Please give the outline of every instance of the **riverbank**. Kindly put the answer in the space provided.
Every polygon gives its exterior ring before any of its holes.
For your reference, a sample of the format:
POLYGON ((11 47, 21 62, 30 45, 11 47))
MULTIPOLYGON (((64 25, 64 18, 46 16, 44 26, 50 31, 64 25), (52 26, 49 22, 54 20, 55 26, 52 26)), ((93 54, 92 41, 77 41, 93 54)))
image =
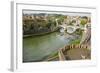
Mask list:
MULTIPOLYGON (((59 60, 59 56, 58 51, 51 53, 46 61, 58 61, 59 60)), ((66 45, 63 47, 62 48, 69 46, 73 45, 72 44, 76 45, 79 44, 81 39, 75 39, 77 40, 73 40, 69 42, 71 44, 67 45, 66 45)), ((69 47, 68 49, 67 47, 68 51, 70 51, 69 47)), ((59 48, 58 50, 60 50, 59 48)), ((68 58, 67 60, 69 60, 68 58)), ((65 52, 65 51, 64 50, 64 52, 65 52)), ((67 51, 66 50, 66 52, 67 52, 67 51)))
POLYGON ((23 35, 23 39, 24 38, 35 36, 38 36, 47 34, 52 33, 57 31, 58 29, 56 27, 56 29, 52 31, 46 32, 35 34, 23 35))
POLYGON ((71 41, 69 45, 66 45, 58 50, 58 51, 52 54, 48 57, 47 61, 55 61, 62 60, 60 61, 64 60, 63 61, 68 60, 81 60, 86 59, 90 60, 91 58, 91 52, 88 48, 88 45, 83 45, 85 44, 80 45, 79 42, 80 44, 80 39, 75 39, 77 40, 71 41), (62 55, 63 53, 63 55, 65 59, 63 59, 63 58, 62 55), (59 51, 63 52, 62 53, 62 54, 60 52, 59 51), (61 56, 62 58, 60 58, 61 56))

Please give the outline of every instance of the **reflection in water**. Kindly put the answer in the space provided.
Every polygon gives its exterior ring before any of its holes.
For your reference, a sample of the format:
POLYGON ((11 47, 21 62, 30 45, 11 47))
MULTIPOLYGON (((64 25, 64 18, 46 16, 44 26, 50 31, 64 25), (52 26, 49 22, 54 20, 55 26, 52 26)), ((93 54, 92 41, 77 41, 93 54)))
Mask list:
POLYGON ((61 33, 57 32, 53 32, 55 33, 48 34, 41 36, 36 36, 25 38, 23 40, 23 62, 32 62, 41 61, 45 61, 46 58, 51 54, 55 52, 60 48, 61 48, 65 45, 69 44, 70 41, 74 39, 79 38, 79 37, 75 35, 71 35, 67 34, 61 35, 61 33))

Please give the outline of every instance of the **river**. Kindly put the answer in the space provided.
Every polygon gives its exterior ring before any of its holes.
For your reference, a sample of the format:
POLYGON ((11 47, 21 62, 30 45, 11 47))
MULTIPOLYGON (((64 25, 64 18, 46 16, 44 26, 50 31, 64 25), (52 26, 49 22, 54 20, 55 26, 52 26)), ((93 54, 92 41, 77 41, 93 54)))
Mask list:
POLYGON ((45 61, 46 58, 51 54, 58 51, 58 49, 64 47, 64 46, 69 44, 70 41, 71 43, 71 41, 79 38, 79 36, 75 35, 70 35, 66 33, 65 35, 64 33, 64 35, 58 32, 55 32, 51 33, 39 36, 35 36, 31 37, 23 38, 23 62, 34 62, 45 61))

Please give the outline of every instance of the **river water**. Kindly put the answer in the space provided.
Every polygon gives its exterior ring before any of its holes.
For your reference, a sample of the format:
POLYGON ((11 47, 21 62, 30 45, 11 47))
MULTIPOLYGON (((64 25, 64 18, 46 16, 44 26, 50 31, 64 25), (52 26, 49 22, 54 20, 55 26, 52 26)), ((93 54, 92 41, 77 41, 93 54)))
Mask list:
POLYGON ((51 54, 58 51, 58 49, 62 48, 63 47, 68 44, 70 43, 68 42, 72 42, 71 41, 79 38, 79 36, 75 35, 64 34, 64 35, 58 32, 54 32, 52 33, 39 36, 35 36, 26 38, 23 38, 23 62, 34 62, 45 61, 46 58, 51 54))

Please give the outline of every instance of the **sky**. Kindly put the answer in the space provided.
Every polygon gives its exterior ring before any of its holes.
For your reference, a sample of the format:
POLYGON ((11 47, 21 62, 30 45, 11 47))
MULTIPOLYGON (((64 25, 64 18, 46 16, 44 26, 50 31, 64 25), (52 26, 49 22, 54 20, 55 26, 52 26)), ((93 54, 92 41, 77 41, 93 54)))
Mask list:
POLYGON ((60 14, 72 16, 91 16, 91 13, 79 12, 66 12, 58 11, 60 12, 56 11, 58 12, 52 11, 41 11, 37 10, 39 11, 35 10, 23 10, 23 14, 37 14, 41 13, 54 14, 60 14))

